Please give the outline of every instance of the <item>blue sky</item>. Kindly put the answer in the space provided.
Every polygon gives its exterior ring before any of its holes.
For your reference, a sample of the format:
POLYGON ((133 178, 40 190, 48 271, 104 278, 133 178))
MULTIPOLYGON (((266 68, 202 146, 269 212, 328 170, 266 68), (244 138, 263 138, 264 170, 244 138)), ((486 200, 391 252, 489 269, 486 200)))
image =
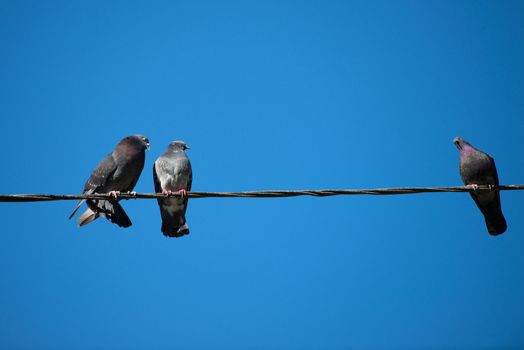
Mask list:
MULTIPOLYGON (((0 193, 79 193, 93 168, 123 136, 139 132, 148 136, 152 146, 136 191, 153 192, 152 164, 172 140, 183 139, 191 146, 194 191, 220 191, 461 185, 453 137, 461 136, 496 158, 501 184, 523 183, 524 49, 524 3, 517 1, 266 1, 262 2, 4 1, 0 3, 0 108, 4 146, 0 193)), ((188 220, 192 234, 178 240, 162 237, 157 204, 149 199, 123 202, 134 226, 124 230, 101 219, 81 229, 67 219, 75 202, 1 204, 0 267, 0 348, 39 349, 167 349, 515 349, 524 347, 524 253, 523 193, 506 191, 500 195, 509 230, 497 238, 488 235, 481 215, 467 194, 424 194, 407 196, 264 199, 196 199, 189 201, 188 220)))

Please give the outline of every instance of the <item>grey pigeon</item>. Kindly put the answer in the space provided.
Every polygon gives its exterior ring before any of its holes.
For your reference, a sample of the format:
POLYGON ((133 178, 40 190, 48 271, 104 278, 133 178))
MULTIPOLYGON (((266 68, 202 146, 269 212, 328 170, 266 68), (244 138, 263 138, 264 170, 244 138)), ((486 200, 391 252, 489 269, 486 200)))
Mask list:
POLYGON ((132 225, 131 221, 124 210, 118 202, 117 197, 120 192, 125 192, 133 194, 132 190, 136 184, 143 169, 145 158, 145 150, 149 148, 149 142, 148 138, 142 135, 132 135, 124 138, 117 144, 113 151, 109 154, 98 164, 85 184, 83 194, 104 193, 109 193, 115 196, 115 200, 96 200, 92 199, 84 200, 80 200, 69 218, 72 218, 84 201, 87 203, 88 209, 77 218, 80 226, 86 225, 101 216, 105 216, 110 221, 121 227, 128 227, 132 225))
MULTIPOLYGON (((465 185, 475 188, 479 185, 484 185, 499 186, 499 181, 494 159, 487 154, 475 148, 462 138, 458 137, 453 140, 460 154, 460 164, 459 162, 460 175, 465 185)), ((488 232, 492 235, 499 235, 506 231, 507 225, 501 209, 500 195, 498 190, 487 191, 471 192, 469 193, 484 216, 488 232)))
POLYGON ((161 230, 165 236, 174 237, 179 237, 189 234, 189 228, 185 216, 188 203, 187 192, 191 190, 192 180, 192 170, 190 162, 184 151, 189 148, 184 141, 174 141, 169 144, 166 152, 157 159, 153 167, 153 176, 156 193, 161 193, 165 194, 167 198, 158 198, 162 222, 161 230), (173 192, 177 192, 179 196, 173 197, 169 197, 173 192))

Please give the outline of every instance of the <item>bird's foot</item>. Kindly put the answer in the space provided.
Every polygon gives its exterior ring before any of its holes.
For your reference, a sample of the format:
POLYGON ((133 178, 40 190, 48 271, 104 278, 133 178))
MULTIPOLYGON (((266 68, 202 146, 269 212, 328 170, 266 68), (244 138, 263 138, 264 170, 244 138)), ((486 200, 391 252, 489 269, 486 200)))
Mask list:
POLYGON ((137 193, 136 191, 127 191, 126 194, 130 195, 132 197, 136 197, 137 193))
POLYGON ((121 193, 119 192, 121 191, 111 191, 107 194, 110 196, 114 196, 115 198, 116 200, 121 193))
POLYGON ((178 195, 183 199, 185 197, 187 197, 187 191, 185 189, 181 189, 177 191, 178 195))
POLYGON ((466 188, 473 189, 475 191, 477 191, 479 189, 479 185, 475 184, 470 184, 466 186, 466 188))
POLYGON ((488 190, 490 191, 494 191, 495 189, 495 185, 490 184, 486 185, 488 186, 488 190))
POLYGON ((162 191, 162 194, 166 196, 166 197, 170 197, 172 195, 172 191, 170 189, 166 189, 162 191))

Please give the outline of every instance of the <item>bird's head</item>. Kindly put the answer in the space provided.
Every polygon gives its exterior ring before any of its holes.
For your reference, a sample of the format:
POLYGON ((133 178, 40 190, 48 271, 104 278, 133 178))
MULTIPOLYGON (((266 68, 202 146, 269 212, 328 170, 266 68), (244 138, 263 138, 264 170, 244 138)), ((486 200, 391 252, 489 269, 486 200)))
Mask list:
POLYGON ((142 135, 136 135, 144 145, 147 150, 150 150, 150 145, 149 140, 146 136, 142 135))
POLYGON ((178 140, 177 141, 173 141, 168 145, 169 150, 176 151, 185 151, 186 149, 190 149, 190 148, 184 141, 178 140))
POLYGON ((121 142, 130 142, 135 145, 137 145, 144 148, 144 149, 148 150, 150 149, 150 145, 149 140, 146 136, 138 134, 134 135, 133 135, 125 137, 121 142))

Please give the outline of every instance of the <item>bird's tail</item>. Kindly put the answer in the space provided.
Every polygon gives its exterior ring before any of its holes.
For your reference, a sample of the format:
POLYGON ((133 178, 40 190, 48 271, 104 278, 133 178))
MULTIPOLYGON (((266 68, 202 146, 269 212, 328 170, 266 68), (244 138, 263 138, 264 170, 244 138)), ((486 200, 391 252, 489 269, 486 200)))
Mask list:
POLYGON ((500 196, 498 191, 494 191, 489 193, 480 195, 481 194, 469 193, 474 200, 477 206, 483 214, 488 231, 492 235, 498 235, 503 233, 506 231, 507 227, 506 221, 503 215, 500 202, 500 196))
POLYGON ((127 214, 119 203, 115 201, 101 200, 96 204, 102 214, 111 222, 119 226, 124 228, 128 227, 132 225, 131 221, 127 214))
POLYGON ((498 209, 488 213, 484 213, 485 220, 488 231, 491 235, 497 235, 501 234, 505 232, 507 228, 507 224, 502 212, 502 210, 498 209))
POLYGON ((88 209, 77 218, 79 226, 83 226, 93 221, 99 217, 102 216, 106 217, 108 220, 117 225, 124 228, 128 227, 132 225, 132 223, 128 216, 122 207, 119 203, 115 201, 101 200, 87 200, 88 209))
POLYGON ((164 235, 170 237, 181 237, 190 233, 189 227, 185 219, 185 215, 169 215, 169 213, 163 211, 161 214, 162 218, 162 225, 161 230, 164 235))

